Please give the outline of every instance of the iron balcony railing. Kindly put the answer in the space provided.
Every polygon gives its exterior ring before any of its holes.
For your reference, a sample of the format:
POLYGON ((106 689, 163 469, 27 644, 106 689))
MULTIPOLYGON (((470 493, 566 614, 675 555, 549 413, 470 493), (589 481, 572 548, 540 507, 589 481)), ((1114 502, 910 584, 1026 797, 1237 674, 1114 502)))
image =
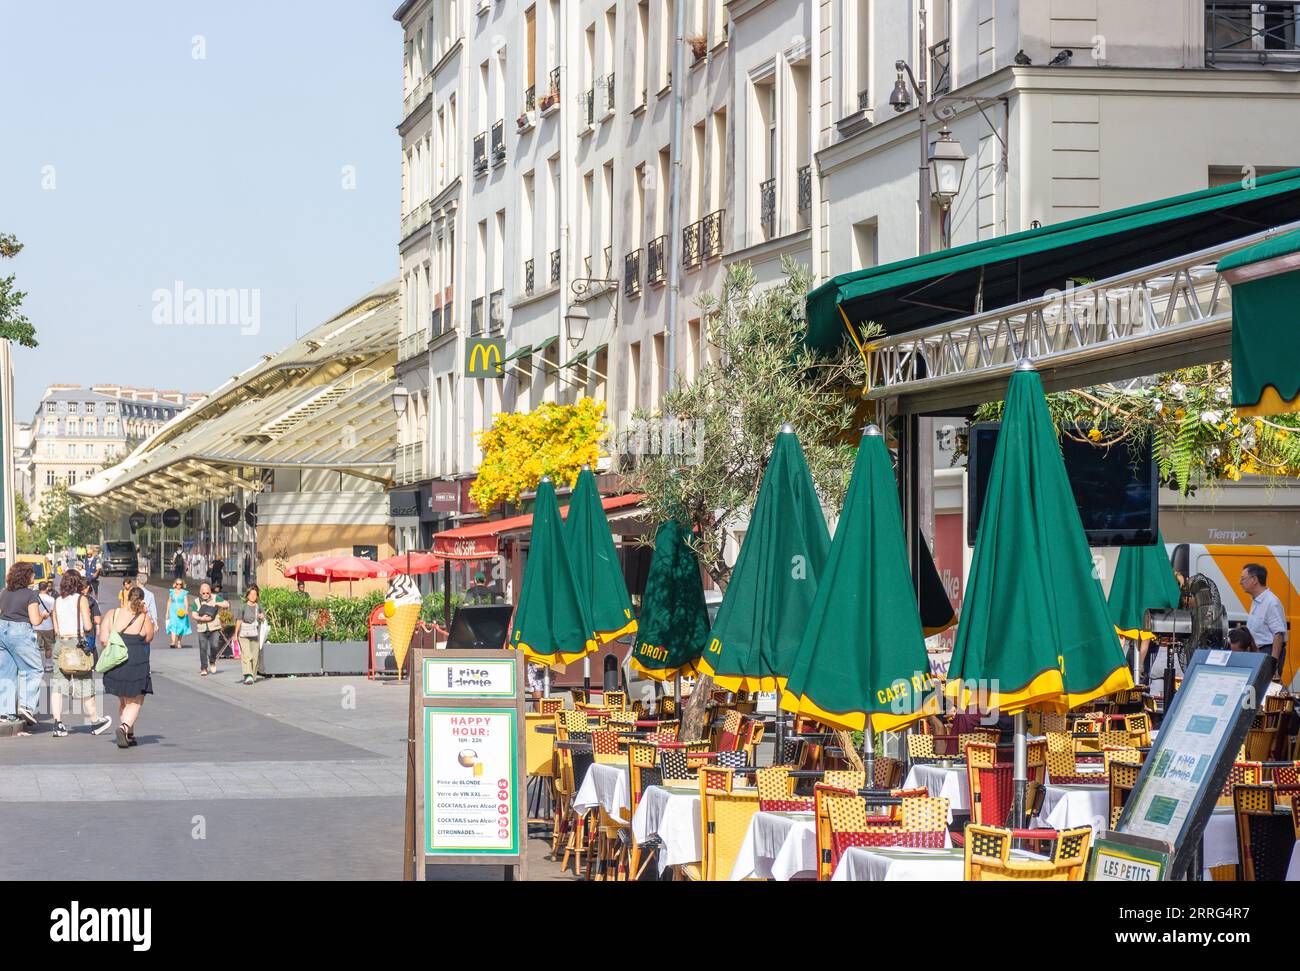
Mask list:
POLYGON ((683 229, 682 246, 683 244, 682 257, 683 266, 690 267, 698 265, 702 261, 701 246, 700 221, 687 226, 683 229))
POLYGON ((398 484, 407 484, 423 479, 424 463, 424 445, 422 441, 409 444, 399 445, 396 451, 396 462, 395 477, 398 484))
POLYGON ((454 329, 453 304, 449 301, 438 308, 434 308, 432 315, 431 338, 436 338, 454 329))
POLYGON ((641 256, 641 250, 637 249, 625 255, 624 279, 625 287, 625 293, 628 297, 639 295, 642 289, 640 272, 641 256))
POLYGON ((611 73, 604 78, 604 84, 603 88, 605 99, 605 107, 607 111, 611 113, 616 110, 615 91, 615 74, 611 73))
POLYGON ((647 257, 647 283, 651 284, 662 283, 666 278, 666 267, 665 250, 668 236, 664 235, 656 238, 649 242, 646 249, 647 257))
POLYGON ((775 235, 776 209, 776 178, 770 178, 760 183, 759 188, 760 212, 760 221, 763 231, 769 238, 775 235))
POLYGON ((500 163, 504 161, 506 157, 506 152, 504 130, 504 120, 498 120, 492 127, 491 132, 492 152, 492 156, 494 164, 500 163))
POLYGON ((504 290, 499 289, 492 292, 489 299, 489 311, 490 317, 489 322, 490 332, 496 333, 504 329, 504 313, 505 309, 504 290))
POLYGON ((932 91, 934 95, 948 93, 951 88, 950 65, 950 39, 946 38, 930 46, 930 76, 932 80, 932 91))
POLYGON ((610 245, 603 248, 604 264, 604 268, 603 272, 606 277, 610 276, 613 266, 613 247, 610 245))
POLYGON ((700 222, 701 228, 701 242, 702 256, 706 259, 722 254, 722 223, 725 210, 718 210, 704 216, 700 222))
POLYGON ((865 89, 858 93, 858 111, 867 111, 870 107, 870 94, 869 90, 865 89))
POLYGON ((558 103, 561 93, 561 72, 559 67, 555 67, 549 74, 549 93, 554 100, 554 103, 558 103))
POLYGON ((798 212, 807 212, 811 207, 812 201, 812 168, 811 164, 802 166, 798 170, 798 212))
POLYGON ((535 260, 531 258, 524 262, 523 285, 523 292, 525 296, 530 296, 534 293, 535 279, 535 260))
POLYGON ((593 126, 595 119, 594 107, 595 105, 595 89, 594 87, 582 93, 581 100, 583 115, 583 121, 586 126, 593 126))
POLYGON ((1273 60, 1294 60, 1300 57, 1300 34, 1297 30, 1297 22, 1300 17, 1300 4, 1292 2, 1243 2, 1239 0, 1206 0, 1205 41, 1207 63, 1252 61, 1263 64, 1273 60))
POLYGON ((432 74, 430 73, 424 76, 413 88, 404 100, 403 120, 410 116, 432 93, 432 74))
POLYGON ((556 286, 560 281, 560 249, 555 249, 550 252, 549 257, 549 283, 556 286))
POLYGON ((425 201, 401 219, 400 236, 404 239, 430 223, 432 218, 431 202, 425 201))
POLYGON ((471 312, 469 332, 471 336, 477 336, 483 333, 484 329, 484 312, 485 298, 481 297, 474 299, 471 303, 471 312))
POLYGON ((485 172, 488 166, 487 151, 487 141, 488 135, 486 131, 478 134, 474 137, 473 148, 473 156, 474 160, 473 164, 475 173, 478 174, 485 172))
POLYGON ((536 85, 531 85, 525 90, 524 103, 524 111, 532 111, 536 110, 536 85))

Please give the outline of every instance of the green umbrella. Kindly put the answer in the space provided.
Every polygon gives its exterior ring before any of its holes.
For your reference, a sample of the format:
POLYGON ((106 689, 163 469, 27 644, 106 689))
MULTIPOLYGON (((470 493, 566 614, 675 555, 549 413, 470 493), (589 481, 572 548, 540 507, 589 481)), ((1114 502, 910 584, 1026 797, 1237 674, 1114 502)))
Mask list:
POLYGON ((595 476, 589 466, 583 466, 571 496, 564 528, 565 543, 579 591, 588 607, 598 642, 604 643, 636 630, 637 625, 608 522, 596 487, 595 476))
POLYGON ((1133 685, 1098 581, 1037 372, 1023 363, 1011 378, 976 541, 968 586, 950 665, 947 691, 965 709, 978 697, 981 706, 1015 714, 1035 705, 1070 709, 1133 685))
POLYGON ((523 651, 530 661, 547 666, 572 663, 597 649, 591 618, 580 592, 565 546, 559 509, 554 487, 549 477, 543 477, 537 488, 528 555, 510 643, 512 647, 523 651))
POLYGON ((1121 549, 1108 601, 1111 620, 1120 635, 1134 640, 1151 639, 1155 636, 1145 629, 1147 610, 1178 608, 1181 592, 1170 561, 1162 535, 1157 531, 1156 544, 1151 546, 1126 546, 1121 549))
POLYGON ((701 673, 711 675, 719 686, 734 691, 774 691, 783 688, 808 620, 830 547, 830 536, 802 449, 792 427, 786 424, 777 437, 755 503, 743 545, 713 626, 707 650, 698 667, 701 673))
POLYGON ((649 678, 664 681, 678 675, 691 673, 708 643, 709 623, 700 569, 696 556, 684 541, 690 529, 671 518, 658 527, 645 593, 642 598, 636 643, 630 661, 649 678))
POLYGON ((874 730, 897 730, 921 718, 926 695, 932 691, 929 664, 907 552, 896 483, 890 457, 879 429, 871 425, 863 436, 825 569, 781 698, 781 707, 841 729, 863 729, 869 714, 874 730))

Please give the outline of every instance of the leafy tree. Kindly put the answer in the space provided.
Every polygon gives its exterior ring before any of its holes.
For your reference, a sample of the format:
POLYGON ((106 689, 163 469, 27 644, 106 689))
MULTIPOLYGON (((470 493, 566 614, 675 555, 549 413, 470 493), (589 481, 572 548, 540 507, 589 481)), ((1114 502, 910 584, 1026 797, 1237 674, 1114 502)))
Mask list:
POLYGON ((497 413, 490 429, 477 433, 483 456, 477 479, 469 494, 481 509, 489 510, 501 503, 517 501, 522 492, 535 488, 544 474, 549 474, 557 485, 573 485, 583 464, 595 465, 601 454, 600 442, 606 432, 605 403, 582 397, 573 405, 545 403, 529 413, 497 413))
MULTIPOLYGON (((776 434, 789 421, 798 435, 820 496, 832 513, 839 513, 867 412, 859 393, 865 382, 865 367, 856 350, 847 347, 830 356, 814 354, 804 344, 806 296, 813 280, 807 269, 789 259, 783 263, 784 281, 761 290, 752 268, 743 262, 729 267, 719 294, 702 298, 711 360, 689 383, 680 383, 663 398, 660 414, 639 412, 633 417, 647 425, 669 423, 678 447, 641 458, 632 476, 658 521, 683 515, 695 531, 689 542, 714 582, 725 589, 730 571, 723 554, 727 539, 754 503, 776 434)), ((683 738, 699 737, 712 679, 701 677, 684 714, 683 738)), ((864 337, 877 336, 874 327, 864 337)))
MULTIPOLYGON (((0 338, 6 338, 28 348, 37 347, 34 327, 21 311, 21 305, 27 293, 14 289, 15 275, 0 276, 0 338)), ((0 233, 0 258, 14 258, 24 247, 12 234, 0 233)))
POLYGON ((51 543, 57 549, 64 546, 74 547, 97 543, 100 537, 102 524, 99 518, 85 509, 68 491, 66 484, 60 482, 47 489, 42 498, 40 511, 33 530, 33 538, 42 546, 35 552, 44 552, 51 543))
POLYGON ((38 538, 31 517, 30 507, 22 496, 15 496, 16 545, 18 553, 43 553, 46 549, 45 544, 38 538))

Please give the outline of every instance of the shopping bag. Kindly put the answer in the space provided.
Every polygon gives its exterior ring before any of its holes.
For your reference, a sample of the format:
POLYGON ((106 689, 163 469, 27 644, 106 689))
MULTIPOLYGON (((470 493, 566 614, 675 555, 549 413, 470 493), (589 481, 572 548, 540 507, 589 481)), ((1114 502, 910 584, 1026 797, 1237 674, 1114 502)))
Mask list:
POLYGON ((95 670, 102 674, 119 666, 128 660, 128 649, 119 632, 113 631, 110 635, 106 644, 100 654, 99 659, 95 666, 95 670))

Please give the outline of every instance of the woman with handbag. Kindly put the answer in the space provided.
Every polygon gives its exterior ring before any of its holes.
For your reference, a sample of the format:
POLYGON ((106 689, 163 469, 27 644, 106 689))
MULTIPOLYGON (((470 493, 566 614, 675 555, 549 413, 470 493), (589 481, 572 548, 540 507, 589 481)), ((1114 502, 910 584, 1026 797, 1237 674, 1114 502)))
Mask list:
POLYGON ((168 598, 166 630, 170 636, 172 649, 183 648, 183 638, 191 633, 190 613, 188 603, 188 597, 183 580, 178 576, 174 581, 168 598))
POLYGON ((61 578, 59 598, 55 601, 53 616, 55 639, 54 655, 55 661, 50 687, 54 737, 66 737, 69 731, 62 720, 64 699, 81 701, 86 721, 94 735, 102 735, 112 724, 112 718, 97 715, 96 692, 94 677, 94 656, 85 635, 92 625, 89 603, 84 595, 85 581, 76 570, 67 570, 61 578))
POLYGON ((258 585, 252 585, 246 591, 245 600, 236 616, 235 639, 240 649, 241 666, 243 674, 243 684, 253 684, 256 678, 260 655, 261 637, 261 628, 266 619, 266 615, 259 605, 260 591, 258 585))
POLYGON ((139 716, 145 695, 153 693, 150 672, 150 647, 156 628, 147 611, 143 591, 137 586, 131 589, 124 607, 115 608, 106 615, 100 632, 103 645, 99 670, 103 671, 104 691, 119 697, 119 715, 116 741, 118 747, 123 749, 136 744, 134 728, 139 716))

